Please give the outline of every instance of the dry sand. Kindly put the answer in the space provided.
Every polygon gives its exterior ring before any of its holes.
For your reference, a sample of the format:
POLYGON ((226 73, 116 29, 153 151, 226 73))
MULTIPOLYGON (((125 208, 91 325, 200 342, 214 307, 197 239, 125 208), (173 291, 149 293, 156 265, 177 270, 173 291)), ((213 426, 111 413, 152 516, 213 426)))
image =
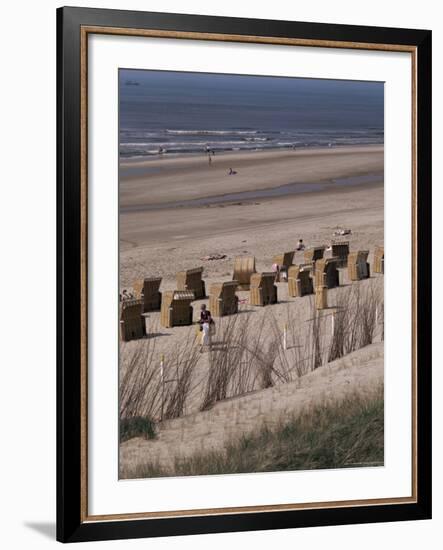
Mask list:
MULTIPOLYGON (((164 284, 172 283, 176 272, 182 269, 203 265, 207 268, 206 277, 226 279, 227 274, 232 272, 232 258, 239 254, 252 254, 256 256, 259 269, 269 269, 273 254, 295 248, 298 238, 303 238, 307 246, 330 241, 335 227, 344 226, 352 229, 350 240, 353 247, 370 247, 383 243, 383 148, 379 146, 358 147, 322 150, 246 153, 216 156, 210 167, 204 157, 169 159, 165 158, 131 164, 131 169, 136 170, 136 176, 122 177, 120 187, 120 239, 121 287, 128 287, 137 278, 149 275, 160 275, 164 277, 164 284), (314 190, 318 181, 324 181, 323 191, 295 193, 272 197, 230 201, 199 206, 152 209, 169 202, 220 196, 235 192, 277 188, 297 182, 305 190, 310 182, 314 190), (372 184, 338 186, 330 183, 330 179, 366 175, 381 174, 372 184), (215 252, 226 254, 229 259, 221 261, 203 262, 199 258, 215 252), (227 176, 229 165, 239 172, 234 176, 227 176)), ((127 169, 127 163, 122 170, 123 175, 127 169)))

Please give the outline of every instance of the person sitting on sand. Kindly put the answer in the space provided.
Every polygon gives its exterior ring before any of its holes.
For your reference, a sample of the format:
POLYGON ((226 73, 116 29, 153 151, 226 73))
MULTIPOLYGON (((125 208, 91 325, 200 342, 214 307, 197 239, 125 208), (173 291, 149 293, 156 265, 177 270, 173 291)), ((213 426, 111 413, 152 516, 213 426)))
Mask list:
POLYGON ((123 289, 122 295, 122 299, 123 301, 128 300, 134 299, 134 295, 133 293, 128 291, 127 289, 123 289))
POLYGON ((302 239, 299 239, 296 249, 296 251, 303 251, 305 248, 305 246, 302 239))
POLYGON ((206 309, 206 305, 202 303, 201 307, 200 318, 199 322, 200 326, 200 331, 202 331, 201 348, 201 352, 204 346, 210 346, 210 339, 211 325, 215 325, 211 315, 210 311, 206 309))
POLYGON ((135 298, 134 293, 129 290, 126 290, 126 287, 123 291, 123 300, 132 300, 135 298))
POLYGON ((230 166, 228 175, 234 175, 238 173, 232 169, 232 166, 231 168, 230 166))

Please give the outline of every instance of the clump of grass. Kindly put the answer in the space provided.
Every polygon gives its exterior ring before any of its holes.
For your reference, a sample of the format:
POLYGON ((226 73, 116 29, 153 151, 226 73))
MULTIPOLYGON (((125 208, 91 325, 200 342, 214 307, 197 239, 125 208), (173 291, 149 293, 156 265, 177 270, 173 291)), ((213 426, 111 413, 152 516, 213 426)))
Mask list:
MULTIPOLYGON (((373 343, 377 334, 378 325, 381 317, 383 320, 383 289, 377 279, 365 285, 358 283, 352 284, 350 288, 341 288, 337 289, 335 300, 336 310, 334 328, 328 355, 328 361, 333 361, 361 348, 373 343)), ((380 337, 383 341, 383 332, 380 337)))
POLYGON ((381 385, 373 394, 364 396, 356 393, 338 402, 328 402, 318 405, 298 416, 281 423, 276 427, 265 426, 253 433, 241 437, 228 443, 223 450, 198 453, 189 458, 176 459, 172 469, 164 468, 159 463, 139 465, 132 471, 128 472, 124 477, 133 478, 194 475, 206 475, 280 471, 324 469, 383 465, 384 457, 384 411, 383 386, 381 385))
POLYGON ((194 373, 200 358, 199 348, 196 342, 194 331, 190 329, 184 342, 174 348, 168 356, 165 365, 164 389, 162 396, 161 419, 171 419, 180 417, 185 414, 187 401, 189 396, 193 390, 192 382, 194 373))
POLYGON ((310 304, 312 317, 310 320, 310 326, 308 338, 310 342, 310 353, 311 363, 310 367, 313 371, 323 365, 323 345, 324 335, 322 330, 321 317, 315 307, 314 297, 310 296, 310 304))
POLYGON ((147 439, 154 439, 156 436, 155 423, 150 418, 137 416, 138 417, 124 418, 120 420, 120 443, 136 437, 143 437, 147 439))
POLYGON ((136 417, 147 417, 159 420, 177 418, 185 414, 187 399, 193 389, 192 384, 193 374, 199 360, 200 356, 193 329, 190 329, 185 338, 170 349, 163 362, 163 377, 160 368, 160 359, 161 355, 156 352, 154 339, 148 339, 142 340, 135 346, 124 347, 121 360, 126 366, 120 380, 120 418, 125 419, 136 417))
POLYGON ((227 398, 245 394, 254 390, 267 388, 274 385, 273 373, 275 360, 277 355, 276 343, 263 344, 263 334, 266 329, 263 316, 258 318, 256 324, 252 323, 250 315, 233 315, 219 321, 217 331, 217 338, 209 350, 209 372, 205 382, 203 400, 199 410, 206 410, 210 408, 217 402, 227 398))
POLYGON ((125 365, 120 380, 119 390, 120 396, 120 418, 144 417, 157 418, 161 405, 161 382, 159 374, 155 339, 148 339, 139 341, 136 346, 123 346, 121 354, 121 364, 125 365))

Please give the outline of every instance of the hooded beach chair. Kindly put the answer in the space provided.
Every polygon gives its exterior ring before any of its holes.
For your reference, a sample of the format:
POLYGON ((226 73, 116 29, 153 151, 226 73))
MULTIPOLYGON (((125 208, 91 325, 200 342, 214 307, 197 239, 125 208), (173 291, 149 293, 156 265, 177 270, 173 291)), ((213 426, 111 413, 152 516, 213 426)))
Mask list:
POLYGON ((238 281, 226 281, 228 282, 213 283, 210 288, 209 299, 209 309, 211 312, 212 316, 219 317, 234 314, 238 312, 238 298, 236 295, 236 290, 238 285, 238 281))
POLYGON ((384 274, 384 246, 376 246, 374 253, 374 273, 384 274))
POLYGON ((198 299, 206 297, 205 283, 202 279, 203 267, 199 267, 197 268, 191 269, 179 272, 176 276, 177 286, 177 290, 186 291, 190 291, 194 293, 195 299, 198 299))
POLYGON ((143 311, 143 301, 139 299, 127 299, 129 300, 122 301, 120 305, 120 333, 122 341, 126 342, 131 340, 143 338, 145 334, 145 323, 142 315, 143 311))
POLYGON ((332 250, 332 257, 338 258, 338 263, 337 267, 347 267, 348 258, 349 252, 349 242, 332 242, 331 246, 332 250))
POLYGON ((162 327, 169 328, 176 326, 182 326, 191 325, 193 321, 193 308, 190 303, 195 299, 194 293, 190 291, 171 290, 173 291, 166 291, 162 293, 161 311, 160 320, 162 327))
POLYGON ((288 274, 288 295, 291 297, 301 297, 307 295, 313 294, 313 281, 311 277, 311 263, 306 265, 294 266, 289 267, 288 274))
POLYGON ((318 260, 323 258, 326 247, 327 246, 321 245, 323 246, 318 246, 309 248, 304 251, 304 262, 307 263, 314 263, 318 260))
POLYGON ((339 286, 339 272, 337 268, 339 260, 338 258, 323 258, 315 261, 315 288, 325 286, 328 289, 334 288, 339 286))
POLYGON ((250 276, 250 305, 262 306, 277 303, 277 287, 275 284, 275 274, 271 272, 265 273, 256 273, 250 276))
POLYGON ((278 282, 287 281, 287 278, 281 277, 282 273, 285 273, 287 277, 289 267, 293 264, 293 260, 295 251, 286 252, 281 254, 275 255, 273 258, 272 263, 279 266, 279 275, 277 279, 278 282))
POLYGON ((328 308, 328 304, 327 295, 328 289, 326 286, 322 285, 321 286, 317 286, 315 289, 315 306, 317 310, 327 309, 328 308))
POLYGON ((369 264, 367 260, 368 259, 369 251, 367 250, 363 250, 350 253, 348 257, 348 276, 351 281, 358 281, 364 279, 370 278, 370 268, 369 264))
POLYGON ((137 298, 143 300, 143 312, 155 311, 159 311, 161 307, 161 294, 159 290, 162 279, 161 277, 149 277, 137 281, 132 285, 137 298))
POLYGON ((232 280, 238 282, 237 290, 250 290, 250 280, 252 274, 256 273, 255 260, 255 256, 239 256, 234 259, 234 271, 232 280))

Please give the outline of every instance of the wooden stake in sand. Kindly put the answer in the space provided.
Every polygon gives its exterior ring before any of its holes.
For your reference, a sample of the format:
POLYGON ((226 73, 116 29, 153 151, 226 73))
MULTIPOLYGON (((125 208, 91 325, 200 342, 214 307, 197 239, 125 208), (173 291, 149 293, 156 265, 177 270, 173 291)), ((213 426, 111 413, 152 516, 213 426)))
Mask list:
POLYGON ((165 388, 164 377, 164 354, 160 354, 160 367, 161 387, 162 396, 161 403, 161 420, 163 420, 164 406, 164 392, 165 388))
POLYGON ((283 333, 283 348, 286 352, 287 348, 287 323, 284 324, 283 333))

